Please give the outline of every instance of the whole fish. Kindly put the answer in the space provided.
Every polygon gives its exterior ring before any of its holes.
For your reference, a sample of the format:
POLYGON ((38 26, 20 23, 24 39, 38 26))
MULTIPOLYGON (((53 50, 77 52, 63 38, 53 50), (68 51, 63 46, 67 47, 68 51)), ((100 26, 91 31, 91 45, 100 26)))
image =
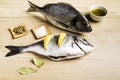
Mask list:
POLYGON ((91 26, 86 17, 83 15, 78 11, 71 5, 67 3, 56 3, 48 4, 42 7, 40 7, 36 5, 29 1, 28 0, 30 7, 28 10, 28 12, 39 12, 43 14, 47 20, 55 26, 62 29, 72 32, 77 33, 87 32, 91 32, 92 30, 91 26))
POLYGON ((57 61, 68 59, 77 58, 83 56, 88 53, 92 51, 94 49, 93 45, 92 45, 85 39, 81 38, 81 37, 69 34, 66 34, 66 35, 62 42, 61 46, 58 46, 57 43, 59 35, 53 36, 49 43, 48 44, 46 50, 43 45, 44 45, 44 40, 42 40, 36 43, 30 45, 24 46, 6 46, 6 49, 7 47, 10 51, 11 49, 11 51, 7 53, 6 57, 21 53, 29 52, 33 52, 47 57, 52 60, 57 61))

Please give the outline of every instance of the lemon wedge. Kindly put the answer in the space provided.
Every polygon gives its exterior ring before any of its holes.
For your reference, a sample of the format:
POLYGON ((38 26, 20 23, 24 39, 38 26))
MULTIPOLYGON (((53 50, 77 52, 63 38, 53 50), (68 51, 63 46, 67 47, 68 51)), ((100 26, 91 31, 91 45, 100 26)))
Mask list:
POLYGON ((53 36, 54 35, 47 35, 44 39, 44 48, 46 49, 49 42, 53 36))
POLYGON ((66 33, 60 33, 58 40, 58 46, 60 47, 61 44, 63 40, 66 35, 66 33))

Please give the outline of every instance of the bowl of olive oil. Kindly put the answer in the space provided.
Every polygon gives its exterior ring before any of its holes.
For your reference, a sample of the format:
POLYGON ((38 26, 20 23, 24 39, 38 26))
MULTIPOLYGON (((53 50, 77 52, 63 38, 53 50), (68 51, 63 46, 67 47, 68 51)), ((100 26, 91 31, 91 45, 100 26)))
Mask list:
POLYGON ((94 5, 92 6, 91 6, 89 11, 90 15, 91 18, 95 21, 100 21, 104 19, 104 18, 107 14, 107 9, 102 6, 98 5, 94 5))

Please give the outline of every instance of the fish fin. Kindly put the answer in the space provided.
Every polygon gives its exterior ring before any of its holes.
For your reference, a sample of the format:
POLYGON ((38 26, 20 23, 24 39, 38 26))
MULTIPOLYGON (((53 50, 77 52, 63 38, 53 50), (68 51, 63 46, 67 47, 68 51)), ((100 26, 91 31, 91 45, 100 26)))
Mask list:
POLYGON ((7 57, 18 54, 21 52, 21 47, 11 46, 5 46, 6 48, 10 50, 10 52, 9 52, 4 56, 7 57))
POLYGON ((63 5, 68 6, 73 9, 75 9, 70 3, 60 2, 58 3, 61 5, 63 5))
POLYGON ((81 55, 77 55, 65 56, 60 56, 56 57, 52 56, 48 56, 48 58, 54 61, 59 61, 68 59, 72 59, 81 57, 85 55, 86 54, 79 54, 81 55))
POLYGON ((71 27, 70 26, 64 23, 54 19, 55 21, 63 26, 65 26, 67 28, 71 27))
POLYGON ((27 11, 28 12, 35 12, 36 10, 32 7, 30 6, 27 11))
POLYGON ((40 7, 36 5, 28 0, 28 2, 30 6, 30 8, 26 11, 29 12, 30 12, 42 10, 42 7, 40 7))
POLYGON ((73 8, 73 6, 69 3, 62 2, 58 2, 59 4, 71 7, 73 8))

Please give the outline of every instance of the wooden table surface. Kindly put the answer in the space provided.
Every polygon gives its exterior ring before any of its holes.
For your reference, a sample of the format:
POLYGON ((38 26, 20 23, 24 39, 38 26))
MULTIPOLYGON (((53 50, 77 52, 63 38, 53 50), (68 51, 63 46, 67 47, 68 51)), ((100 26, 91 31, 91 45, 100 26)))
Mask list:
POLYGON ((107 16, 104 20, 100 22, 96 22, 90 21, 92 26, 93 30, 92 32, 84 35, 85 38, 94 45, 95 49, 93 52, 81 58, 76 59, 57 62, 52 61, 42 56, 30 53, 26 53, 6 58, 5 56, 8 51, 10 51, 5 48, 6 45, 15 45, 19 46, 26 45, 39 41, 34 38, 33 34, 29 31, 28 35, 17 39, 12 39, 11 35, 8 29, 15 26, 19 24, 25 24, 28 28, 30 31, 33 27, 40 26, 43 22, 44 23, 48 25, 53 35, 54 34, 60 34, 58 33, 63 32, 65 31, 56 28, 49 23, 44 21, 44 17, 40 14, 32 13, 27 13, 26 10, 27 10, 29 6, 28 5, 27 0, 0 0, 0 80, 120 80, 120 28, 120 1, 118 0, 33 0, 31 1, 41 6, 50 2, 68 2, 72 4, 73 6, 84 14, 89 12, 88 11, 90 6, 96 4, 100 4, 107 8, 108 12, 107 16), (29 67, 33 68, 37 70, 37 71, 38 72, 27 75, 22 75, 17 72, 17 70, 22 67, 29 67), (37 68, 31 61, 31 59, 38 57, 42 59, 43 59, 45 63, 41 68, 37 68))

